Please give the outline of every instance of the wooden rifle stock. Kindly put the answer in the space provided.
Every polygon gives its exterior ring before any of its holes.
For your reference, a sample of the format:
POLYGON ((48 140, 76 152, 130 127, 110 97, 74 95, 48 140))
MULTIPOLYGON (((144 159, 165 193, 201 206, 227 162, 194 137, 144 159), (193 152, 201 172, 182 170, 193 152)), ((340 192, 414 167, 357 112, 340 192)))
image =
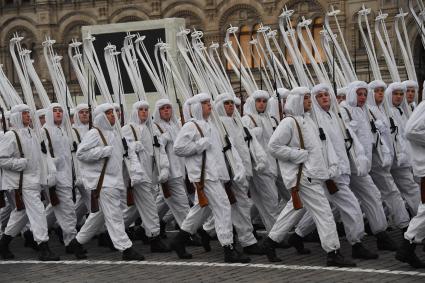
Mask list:
MULTIPOLYGON (((205 176, 206 156, 206 151, 205 149, 202 153, 201 173, 200 180, 199 182, 194 182, 197 193, 199 206, 204 207, 208 205, 208 200, 205 194, 204 190, 205 176)), ((204 135, 199 125, 194 121, 192 121, 195 125, 200 134, 201 138, 205 136, 204 135)))
POLYGON ((425 204, 425 177, 422 177, 421 180, 421 198, 422 204, 425 204))
POLYGON ((171 197, 171 192, 169 186, 168 181, 165 181, 167 182, 161 183, 161 188, 163 192, 164 198, 166 198, 166 199, 170 197, 171 197))
POLYGON ((205 194, 204 189, 204 182, 195 182, 194 184, 195 186, 198 198, 198 202, 200 206, 200 207, 204 207, 208 205, 208 200, 205 194))
POLYGON ((230 203, 231 204, 233 204, 237 202, 237 201, 232 189, 232 181, 228 181, 230 182, 226 182, 224 185, 225 190, 230 203))
POLYGON ((95 213, 99 211, 98 195, 97 190, 92 190, 91 193, 91 213, 95 213))
MULTIPOLYGON (((302 162, 299 166, 297 176, 296 184, 295 186, 291 188, 291 195, 293 203, 293 206, 295 210, 299 210, 299 209, 303 208, 302 202, 300 197, 299 194, 301 177, 302 173, 303 164, 302 162)), ((290 117, 294 120, 297 130, 300 141, 300 148, 302 149, 306 148, 304 146, 304 141, 301 129, 297 120, 292 116, 287 116, 285 117, 290 117)))
POLYGON ((134 199, 133 188, 130 183, 127 187, 127 206, 131 206, 135 204, 134 199))
POLYGON ((24 205, 22 193, 22 188, 18 189, 15 189, 14 192, 15 200, 15 204, 17 211, 21 211, 21 210, 25 209, 25 205, 24 205))
POLYGON ((49 194, 50 202, 52 206, 57 206, 60 202, 56 192, 56 186, 54 186, 49 188, 49 194))
POLYGON ((2 208, 6 206, 5 199, 5 195, 3 190, 1 190, 0 193, 0 208, 2 208))
POLYGON ((325 181, 326 186, 328 190, 329 194, 333 195, 334 194, 339 191, 339 190, 336 185, 336 184, 333 180, 329 179, 325 181))
MULTIPOLYGON (((97 184, 96 189, 91 191, 91 212, 94 213, 98 211, 99 211, 99 205, 98 201, 103 184, 104 178, 106 172, 106 168, 110 157, 106 157, 104 161, 100 176, 97 184)), ((108 145, 106 140, 103 134, 99 128, 95 127, 92 127, 97 130, 102 141, 105 147, 108 145)))
MULTIPOLYGON (((19 174, 19 178, 18 189, 15 190, 15 204, 18 211, 25 209, 25 207, 22 196, 23 178, 23 171, 20 171, 19 174)), ((18 150, 21 158, 24 158, 24 155, 21 142, 18 133, 14 130, 12 130, 15 135, 15 136, 17 143, 18 150)))

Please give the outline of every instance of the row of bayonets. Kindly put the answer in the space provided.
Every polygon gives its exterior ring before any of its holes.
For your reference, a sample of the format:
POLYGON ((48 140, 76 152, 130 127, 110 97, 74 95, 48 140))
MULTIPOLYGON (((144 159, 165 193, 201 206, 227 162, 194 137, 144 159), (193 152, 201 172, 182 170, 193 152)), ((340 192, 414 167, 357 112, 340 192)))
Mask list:
MULTIPOLYGON (((154 58, 151 58, 144 44, 145 37, 128 33, 124 40, 124 46, 119 53, 114 45, 108 44, 104 49, 104 55, 112 90, 111 94, 93 44, 95 38, 89 34, 82 43, 75 40, 69 45, 68 54, 85 100, 92 107, 96 107, 95 84, 99 90, 104 102, 120 104, 121 113, 129 114, 123 89, 119 57, 122 61, 138 100, 147 100, 138 61, 141 62, 161 97, 173 97, 179 103, 188 99, 195 93, 203 92, 211 94, 212 98, 224 92, 235 95, 231 81, 218 50, 220 45, 213 43, 207 48, 202 42, 202 31, 182 29, 177 35, 178 57, 171 56, 169 44, 160 41, 155 45, 154 58), (80 49, 82 45, 83 55, 80 49)), ((257 36, 250 41, 251 53, 260 55, 253 57, 261 77, 261 82, 272 97, 276 98, 280 108, 282 104, 276 88, 293 88, 299 86, 311 87, 318 83, 327 83, 334 86, 333 100, 335 101, 336 88, 341 88, 356 80, 357 76, 337 16, 341 12, 332 8, 325 16, 324 28, 321 32, 321 45, 325 58, 323 58, 310 30, 311 20, 303 18, 294 29, 291 18, 295 11, 285 8, 279 18, 279 27, 284 45, 280 46, 277 37, 278 32, 262 25, 257 31, 257 36), (334 20, 340 40, 332 30, 330 20, 334 20), (291 58, 292 66, 288 63, 287 58, 291 58), (303 51, 309 62, 304 59, 303 51), (302 45, 298 48, 298 40, 302 45)), ((35 112, 36 108, 31 82, 34 86, 43 108, 47 108, 51 102, 33 66, 29 51, 21 47, 22 38, 16 33, 10 42, 10 52, 21 86, 24 100, 35 112)), ((69 116, 70 110, 75 106, 71 96, 61 64, 61 57, 53 50, 54 40, 48 38, 43 43, 43 51, 53 86, 56 100, 69 111, 64 111, 65 129, 69 136, 73 136, 69 116)), ((222 50, 227 61, 240 81, 242 86, 249 96, 259 88, 237 36, 238 28, 230 26, 227 30, 222 50)), ((387 30, 385 20, 388 15, 380 12, 375 20, 375 33, 384 56, 392 81, 400 81, 399 71, 387 30)), ((379 63, 368 17, 371 11, 364 6, 358 13, 358 25, 367 53, 374 79, 382 79, 379 63)), ((407 14, 401 10, 395 17, 394 28, 403 59, 408 78, 417 81, 410 42, 407 32, 405 20, 407 14)), ((23 102, 0 67, 0 107, 9 110, 12 106, 23 102)), ((422 42, 425 47, 425 7, 421 0, 409 0, 409 8, 418 27, 422 42), (414 1, 421 12, 415 13, 414 1)), ((212 119, 219 129, 224 143, 228 142, 226 130, 219 121, 217 113, 213 112, 212 119)), ((346 140, 350 141, 350 134, 341 119, 340 126, 346 140)), ((40 136, 40 125, 38 119, 33 119, 36 134, 40 136)), ((231 168, 233 168, 233 159, 229 151, 226 156, 231 168)), ((333 111, 339 113, 338 103, 333 103, 333 111)), ((350 147, 350 155, 356 155, 354 147, 350 147)), ((238 112, 236 122, 242 126, 241 120, 238 112)), ((121 133, 120 125, 116 124, 117 133, 121 133)), ((120 119, 123 123, 126 119, 123 115, 120 119)), ((386 109, 387 114, 390 118, 390 112, 386 109)))

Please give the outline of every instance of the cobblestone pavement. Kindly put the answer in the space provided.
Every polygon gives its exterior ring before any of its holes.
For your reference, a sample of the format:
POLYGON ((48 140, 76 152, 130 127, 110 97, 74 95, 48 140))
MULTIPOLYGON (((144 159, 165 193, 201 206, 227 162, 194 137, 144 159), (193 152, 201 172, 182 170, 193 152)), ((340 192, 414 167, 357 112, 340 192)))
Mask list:
MULTIPOLYGON (((138 281, 151 282, 321 282, 425 282, 425 269, 416 270, 395 260, 393 252, 379 252, 380 258, 376 260, 364 261, 357 261, 358 268, 327 268, 325 264, 326 256, 318 243, 306 243, 306 247, 312 250, 312 255, 298 255, 294 249, 278 249, 278 255, 284 260, 281 264, 269 264, 265 256, 251 256, 252 260, 251 264, 223 264, 223 253, 217 241, 212 241, 212 251, 206 254, 201 247, 188 247, 189 252, 193 253, 193 260, 179 261, 175 253, 157 254, 150 253, 149 246, 144 245, 139 241, 135 242, 135 248, 145 255, 147 261, 139 262, 121 262, 121 254, 102 247, 97 247, 97 240, 92 240, 87 246, 89 259, 82 261, 75 261, 73 255, 67 255, 57 239, 52 236, 51 249, 60 254, 62 261, 54 263, 44 263, 37 261, 36 253, 31 249, 23 247, 23 239, 19 237, 12 242, 11 248, 16 257, 14 261, 0 261, 0 282, 134 282, 138 281)), ((352 250, 346 240, 341 237, 342 251, 345 256, 350 256, 352 250)), ((364 241, 365 245, 372 250, 377 251, 374 237, 367 236, 364 241)), ((401 233, 396 230, 390 233, 398 243, 401 238, 401 233)), ((425 254, 422 250, 422 246, 417 246, 417 254, 425 261, 425 254)), ((176 234, 168 233, 168 240, 176 234)))

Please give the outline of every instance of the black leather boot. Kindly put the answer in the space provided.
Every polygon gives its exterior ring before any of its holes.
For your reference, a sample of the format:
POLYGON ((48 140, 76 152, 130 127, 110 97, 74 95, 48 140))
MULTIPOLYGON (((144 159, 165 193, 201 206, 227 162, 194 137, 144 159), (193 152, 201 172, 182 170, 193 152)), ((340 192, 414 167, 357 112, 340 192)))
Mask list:
POLYGON ((33 233, 29 230, 28 230, 23 233, 23 235, 25 240, 24 245, 24 247, 29 247, 37 251, 39 247, 35 241, 34 242, 33 233))
POLYGON ((395 258, 400 261, 403 262, 407 263, 411 266, 415 268, 425 268, 425 262, 421 261, 417 256, 415 252, 416 245, 405 239, 404 238, 401 246, 397 251, 395 258))
POLYGON ((344 267, 356 267, 356 264, 350 260, 346 258, 341 254, 339 250, 334 250, 336 251, 329 252, 327 255, 327 266, 344 267))
POLYGON ((296 249, 299 254, 310 254, 311 252, 310 250, 304 247, 303 239, 298 234, 294 233, 288 238, 288 243, 296 249))
POLYGON ((133 247, 131 247, 123 251, 122 256, 122 260, 129 261, 142 261, 146 258, 145 257, 134 250, 133 247))
POLYGON ((43 242, 38 245, 39 248, 38 257, 40 261, 58 261, 60 260, 59 256, 55 255, 50 249, 48 245, 48 242, 43 242))
POLYGON ((357 243, 352 246, 352 256, 353 258, 369 260, 367 259, 376 259, 378 258, 378 254, 373 253, 364 247, 362 243, 357 243))
POLYGON ((70 249, 72 249, 77 259, 86 259, 87 257, 87 256, 84 251, 85 251, 82 245, 74 238, 70 243, 69 245, 70 249))
POLYGON ((397 251, 398 247, 398 246, 390 237, 386 231, 382 231, 375 235, 377 239, 377 244, 378 250, 384 250, 393 251, 397 251))
POLYGON ((243 252, 250 255, 265 255, 265 252, 262 247, 259 246, 258 243, 254 243, 254 244, 244 247, 243 248, 243 252))
POLYGON ((153 253, 163 253, 170 252, 171 250, 164 242, 161 238, 160 236, 156 236, 149 239, 150 243, 150 251, 153 253))
POLYGON ((12 241, 13 237, 5 234, 3 234, 1 239, 0 240, 0 253, 1 257, 5 260, 14 259, 14 254, 10 251, 9 246, 10 242, 12 241))
POLYGON ((199 231, 197 231, 201 239, 201 243, 203 247, 206 252, 210 252, 211 250, 210 241, 210 237, 208 233, 207 233, 202 227, 197 230, 199 231))
POLYGON ((229 263, 248 263, 252 260, 250 258, 244 255, 238 251, 236 249, 233 245, 228 245, 223 247, 224 249, 224 262, 229 263))
POLYGON ((263 242, 262 246, 265 253, 267 257, 270 262, 279 262, 283 261, 281 259, 277 257, 276 253, 275 248, 278 243, 274 242, 271 238, 267 237, 266 237, 263 242))
POLYGON ((190 238, 190 234, 184 230, 180 230, 176 237, 173 239, 170 245, 171 249, 175 251, 180 259, 191 259, 192 255, 186 251, 186 244, 189 240, 190 238))

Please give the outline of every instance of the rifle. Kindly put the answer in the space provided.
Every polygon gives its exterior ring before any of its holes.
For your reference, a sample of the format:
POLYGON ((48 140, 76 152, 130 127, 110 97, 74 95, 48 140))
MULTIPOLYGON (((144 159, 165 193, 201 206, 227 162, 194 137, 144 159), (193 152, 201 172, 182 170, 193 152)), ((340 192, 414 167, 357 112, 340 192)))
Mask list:
MULTIPOLYGON (((104 161, 100 176, 97 184, 96 189, 91 191, 91 213, 95 213, 99 211, 99 205, 98 201, 103 184, 104 178, 106 172, 106 168, 110 157, 106 157, 104 161)), ((97 130, 99 134, 104 146, 108 145, 106 140, 103 134, 99 128, 93 127, 93 128, 97 130)))
MULTIPOLYGON (((135 201, 134 203, 133 187, 130 179, 130 181, 127 187, 127 206, 131 206, 134 205, 135 201)), ((128 145, 126 140, 123 136, 122 140, 124 151, 124 158, 128 157, 128 145)))
MULTIPOLYGON (((293 202, 293 206, 295 210, 298 210, 304 207, 303 206, 301 199, 299 195, 300 186, 300 182, 302 173, 303 164, 302 162, 299 166, 297 176, 296 184, 295 186, 291 188, 291 197, 293 202)), ((292 117, 295 122, 299 136, 300 142, 300 148, 304 150, 304 141, 300 127, 297 120, 292 116, 286 116, 288 117, 292 117)))
POLYGON ((279 114, 280 122, 283 118, 283 106, 281 100, 280 95, 277 89, 276 74, 277 70, 276 69, 275 62, 275 58, 273 54, 273 64, 274 82, 274 90, 275 90, 278 101, 279 114))
MULTIPOLYGON (((54 206, 58 205, 60 202, 58 197, 56 193, 56 186, 51 186, 53 187, 49 187, 50 204, 51 202, 52 206, 54 206)), ((48 142, 49 150, 49 152, 52 158, 55 158, 54 152, 50 135, 47 129, 45 128, 44 128, 48 142)))
MULTIPOLYGON (((230 179, 230 181, 226 182, 224 185, 225 191, 229 200, 230 204, 233 204, 237 202, 236 198, 232 190, 232 186, 234 175, 231 168, 227 158, 226 155, 224 155, 227 169, 229 173, 230 179)), ((232 145, 231 144, 228 135, 225 136, 226 146, 223 147, 223 153, 224 153, 228 150, 231 150, 232 145)))
MULTIPOLYGON (((2 124, 3 132, 6 133, 7 131, 6 119, 5 117, 4 110, 0 105, 0 113, 2 117, 2 124)), ((6 206, 5 199, 5 195, 3 190, 0 190, 0 208, 2 208, 6 206)))
MULTIPOLYGON (((161 183, 161 187, 163 192, 164 198, 167 198, 171 197, 171 192, 168 183, 168 181, 164 181, 166 182, 161 183)), ((155 134, 153 137, 154 141, 153 146, 159 148, 160 146, 158 139, 158 138, 155 134)), ((162 128, 157 124, 155 123, 162 135, 163 131, 162 128)), ((158 174, 160 173, 159 171, 158 174)), ((157 160, 156 162, 158 162, 157 160)))
MULTIPOLYGON (((201 172, 200 181, 194 183, 196 190, 198 198, 198 202, 200 206, 200 207, 204 207, 208 205, 208 200, 206 196, 204 190, 205 180, 205 176, 206 156, 206 151, 205 149, 202 153, 202 157, 201 172)), ((203 133, 201 129, 198 124, 194 121, 192 121, 195 125, 200 134, 201 138, 204 137, 203 133)))
MULTIPOLYGON (((76 190, 75 186, 76 178, 76 174, 73 157, 71 161, 72 169, 71 167, 72 173, 72 199, 75 204, 76 202, 76 190)), ((66 94, 65 96, 66 106, 68 113, 68 117, 71 117, 71 113, 68 100, 68 89, 66 86, 66 94)), ((77 145, 75 141, 73 141, 73 148, 72 152, 76 152, 77 150, 77 145)), ((77 114, 78 116, 78 113, 77 114)))
MULTIPOLYGON (((15 200, 15 204, 17 211, 21 211, 21 210, 25 209, 25 205, 24 205, 22 193, 23 179, 23 171, 20 171, 19 174, 19 178, 18 189, 14 190, 15 200)), ((18 150, 20 154, 20 158, 24 158, 24 155, 21 142, 18 134, 15 130, 11 130, 14 132, 17 143, 18 150)))
POLYGON ((425 204, 425 177, 422 177, 421 180, 421 200, 422 204, 425 204))

